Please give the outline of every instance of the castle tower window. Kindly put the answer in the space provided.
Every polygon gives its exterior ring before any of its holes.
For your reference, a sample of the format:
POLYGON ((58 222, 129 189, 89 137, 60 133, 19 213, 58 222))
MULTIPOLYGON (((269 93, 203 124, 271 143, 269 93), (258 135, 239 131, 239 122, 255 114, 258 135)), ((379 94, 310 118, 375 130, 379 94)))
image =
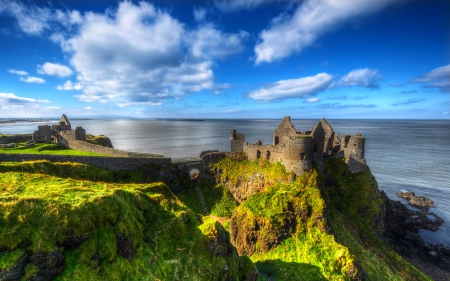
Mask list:
POLYGON ((317 143, 314 147, 314 153, 316 153, 318 149, 317 148, 317 143))
POLYGON ((270 151, 266 151, 266 159, 270 159, 270 151))
POLYGON ((261 157, 261 151, 259 150, 257 150, 257 153, 256 157, 259 158, 261 157))
POLYGON ((280 137, 276 136, 274 138, 274 145, 278 145, 279 143, 279 138, 280 137))
POLYGON ((300 160, 305 160, 306 154, 304 153, 300 153, 300 160))

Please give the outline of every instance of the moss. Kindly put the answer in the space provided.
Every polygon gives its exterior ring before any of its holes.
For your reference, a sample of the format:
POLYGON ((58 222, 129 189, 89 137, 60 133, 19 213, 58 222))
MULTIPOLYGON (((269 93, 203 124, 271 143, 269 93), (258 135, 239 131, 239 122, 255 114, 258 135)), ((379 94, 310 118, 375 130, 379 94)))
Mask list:
MULTIPOLYGON (((64 255, 64 271, 54 280, 224 280, 229 273, 231 280, 238 280, 239 263, 236 251, 229 242, 228 233, 213 219, 203 218, 203 223, 199 223, 193 212, 183 205, 175 195, 162 183, 146 184, 122 184, 69 179, 39 174, 16 172, 2 172, 0 177, 0 249, 5 249, 0 260, 3 268, 7 268, 16 262, 22 253, 18 248, 26 242, 28 246, 23 250, 28 252, 41 251, 51 252, 58 248, 64 255), (129 245, 120 241, 129 241, 129 245)), ((26 265, 29 269, 26 274, 31 276, 36 270, 32 265, 26 265)))
POLYGON ((60 144, 52 143, 37 143, 31 146, 26 146, 25 143, 20 143, 18 147, 10 148, 0 148, 0 153, 9 154, 42 154, 59 155, 82 156, 101 156, 108 157, 108 155, 101 154, 89 152, 70 149, 60 144))
POLYGON ((25 250, 20 248, 13 251, 5 251, 2 253, 0 253, 0 272, 4 270, 9 270, 13 265, 17 263, 21 257, 25 254, 25 250))
POLYGON ((248 177, 252 177, 256 174, 264 174, 266 183, 271 183, 283 181, 287 181, 292 173, 286 172, 285 167, 279 162, 272 164, 267 160, 259 160, 251 161, 247 160, 235 161, 227 157, 212 166, 211 168, 221 171, 219 180, 222 182, 226 182, 232 185, 236 185, 239 181, 248 177))
POLYGON ((25 269, 24 278, 23 276, 22 280, 30 280, 37 272, 38 274, 39 268, 34 264, 29 263, 29 264, 26 265, 24 271, 25 269))
POLYGON ((231 217, 232 212, 236 208, 238 204, 226 187, 219 184, 212 184, 204 180, 200 186, 202 190, 207 208, 210 212, 213 215, 221 217, 231 217))
POLYGON ((325 163, 325 185, 322 190, 328 205, 331 225, 337 241, 346 246, 362 266, 367 274, 367 280, 432 280, 422 273, 396 253, 390 250, 380 241, 381 221, 385 208, 379 192, 377 183, 369 169, 355 174, 350 173, 343 159, 327 159, 325 163))

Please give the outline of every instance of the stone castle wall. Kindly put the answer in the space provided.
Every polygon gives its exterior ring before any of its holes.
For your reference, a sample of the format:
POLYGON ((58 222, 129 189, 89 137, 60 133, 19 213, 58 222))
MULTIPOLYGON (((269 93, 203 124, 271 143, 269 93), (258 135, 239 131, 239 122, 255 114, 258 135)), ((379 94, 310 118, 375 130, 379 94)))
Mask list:
POLYGON ((111 148, 89 143, 84 141, 78 140, 76 138, 76 130, 71 130, 69 131, 60 131, 59 136, 59 142, 72 149, 89 152, 108 155, 116 157, 139 157, 158 158, 163 157, 160 155, 144 153, 132 152, 111 148))
POLYGON ((151 158, 121 157, 103 157, 81 156, 52 155, 25 154, 0 154, 0 162, 17 162, 41 160, 47 160, 53 162, 70 162, 81 163, 95 166, 107 169, 114 170, 133 170, 143 165, 148 164, 152 164, 171 163, 171 158, 151 158))
POLYGON ((16 135, 0 135, 0 144, 6 144, 13 143, 26 142, 32 140, 33 136, 33 134, 18 134, 16 135))

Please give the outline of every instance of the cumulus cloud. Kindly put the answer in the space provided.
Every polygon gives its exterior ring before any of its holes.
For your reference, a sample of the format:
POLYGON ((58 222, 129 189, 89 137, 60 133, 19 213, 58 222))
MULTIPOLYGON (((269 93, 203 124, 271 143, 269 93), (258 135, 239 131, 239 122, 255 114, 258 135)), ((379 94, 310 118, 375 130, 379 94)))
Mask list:
POLYGON ((26 77, 20 77, 20 81, 22 81, 28 83, 34 83, 41 84, 45 83, 45 80, 41 78, 37 77, 29 76, 28 77, 24 78, 26 77))
POLYGON ((379 88, 376 82, 381 79, 381 75, 379 75, 377 70, 368 69, 367 67, 362 69, 356 69, 351 71, 346 75, 342 77, 336 85, 339 86, 357 86, 369 88, 379 88))
MULTIPOLYGON (((295 53, 299 53, 306 47, 310 45, 318 39, 323 34, 333 29, 342 22, 355 17, 372 13, 382 9, 387 5, 399 1, 397 0, 343 0, 339 1, 333 0, 305 0, 300 4, 292 15, 282 14, 274 19, 268 29, 263 30, 259 35, 260 40, 254 49, 256 57, 255 64, 259 64, 263 62, 270 62, 287 57, 295 53)), ((233 1, 224 1, 227 2, 235 2, 233 1)), ((240 3, 241 1, 235 1, 240 3)))
MULTIPOLYGON (((229 33, 222 32, 213 24, 200 22, 197 28, 189 29, 170 15, 168 11, 158 9, 146 1, 135 4, 130 1, 119 2, 117 7, 107 9, 104 13, 88 12, 82 14, 74 10, 57 10, 50 6, 41 8, 32 3, 28 5, 13 1, 0 0, 0 13, 4 13, 15 18, 20 28, 24 33, 34 35, 44 35, 61 46, 62 50, 69 59, 71 68, 63 65, 48 62, 39 68, 39 73, 64 77, 76 74, 77 79, 56 87, 60 90, 82 90, 81 94, 76 96, 82 101, 113 102, 120 106, 143 105, 160 106, 168 99, 180 100, 192 93, 207 89, 214 91, 229 87, 229 85, 219 85, 214 83, 214 74, 215 60, 223 59, 244 51, 243 42, 249 36, 247 32, 229 33)), ((197 20, 204 19, 207 11, 196 10, 197 20)), ((22 80, 31 82, 34 78, 22 80)))
POLYGON ((410 98, 412 99, 409 99, 405 101, 393 104, 391 105, 394 106, 409 105, 409 104, 421 102, 426 100, 424 99, 414 98, 410 98))
POLYGON ((48 103, 50 102, 47 100, 38 100, 31 98, 19 97, 12 93, 0 93, 0 105, 3 106, 18 105, 29 104, 48 103))
POLYGON ((190 47, 189 53, 192 59, 222 59, 236 54, 242 52, 244 48, 241 42, 249 36, 248 32, 242 31, 236 34, 231 34, 223 33, 215 28, 213 24, 206 24, 189 34, 185 39, 190 47))
POLYGON ((416 79, 415 82, 421 83, 425 84, 426 87, 433 88, 437 88, 439 89, 443 92, 450 92, 450 64, 445 66, 439 67, 424 75, 416 79))
POLYGON ((8 69, 7 71, 13 74, 19 75, 20 76, 24 76, 28 75, 28 72, 22 70, 8 69))
MULTIPOLYGON (((197 29, 187 30, 184 25, 173 18, 165 11, 156 9, 152 4, 140 2, 137 6, 130 2, 121 2, 115 10, 110 9, 103 14, 91 13, 84 14, 77 33, 71 37, 60 33, 52 35, 52 40, 59 43, 64 51, 70 56, 70 62, 77 75, 77 83, 72 83, 73 88, 83 89, 82 94, 76 96, 82 101, 115 102, 120 106, 144 105, 151 106, 161 106, 165 100, 173 98, 178 99, 191 93, 206 89, 217 90, 228 86, 215 84, 213 69, 215 60, 237 54, 243 50, 242 41, 249 35, 243 31, 236 34, 223 33, 210 24, 201 24, 197 29)), ((71 89, 71 84, 64 84, 58 89, 71 89)))
POLYGON ((82 90, 82 87, 80 83, 72 83, 72 81, 68 80, 62 85, 63 86, 59 85, 55 88, 58 90, 82 90))
POLYGON ((320 73, 314 76, 303 77, 296 79, 282 80, 265 86, 259 89, 253 91, 249 93, 249 97, 256 101, 265 102, 276 100, 280 100, 292 98, 307 98, 315 95, 319 92, 324 90, 331 84, 332 80, 332 76, 326 73, 320 73))
POLYGON ((38 66, 38 73, 40 74, 44 74, 53 76, 64 77, 70 76, 74 73, 73 72, 70 68, 66 66, 61 64, 55 63, 46 62, 43 66, 38 66))

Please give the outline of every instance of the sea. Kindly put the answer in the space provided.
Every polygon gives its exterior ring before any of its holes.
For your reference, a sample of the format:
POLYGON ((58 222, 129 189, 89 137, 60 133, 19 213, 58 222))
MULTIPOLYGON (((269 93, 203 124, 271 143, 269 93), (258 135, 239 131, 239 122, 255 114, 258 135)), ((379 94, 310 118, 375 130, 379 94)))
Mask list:
MULTIPOLYGON (((380 190, 384 190, 389 198, 407 203, 407 201, 397 196, 398 191, 412 191, 418 196, 426 196, 435 202, 436 207, 429 210, 446 220, 437 232, 421 230, 420 235, 429 242, 450 247, 450 120, 327 120, 338 135, 359 133, 366 137, 365 148, 366 161, 377 181, 380 190)), ((72 127, 81 126, 89 133, 96 135, 103 134, 110 138, 115 148, 130 151, 152 153, 174 158, 198 157, 201 151, 210 150, 230 151, 230 134, 233 129, 245 135, 245 139, 249 144, 261 140, 263 144, 271 144, 273 132, 280 122, 281 119, 221 119, 183 120, 167 119, 163 120, 149 119, 107 119, 71 120, 72 127)), ((7 134, 32 133, 41 123, 16 123, 0 124, 0 133, 7 134)), ((310 131, 319 120, 300 120, 292 119, 291 122, 298 131, 310 131)), ((57 122, 53 120, 49 125, 57 122)))

